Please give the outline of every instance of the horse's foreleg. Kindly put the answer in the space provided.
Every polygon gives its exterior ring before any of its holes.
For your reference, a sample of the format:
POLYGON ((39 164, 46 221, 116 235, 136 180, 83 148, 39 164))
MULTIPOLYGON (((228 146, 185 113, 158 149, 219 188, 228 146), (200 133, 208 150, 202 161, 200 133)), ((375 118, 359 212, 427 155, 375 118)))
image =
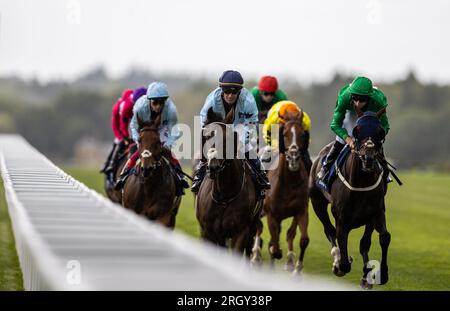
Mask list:
POLYGON ((349 260, 347 247, 349 230, 346 228, 341 224, 337 224, 336 231, 338 246, 339 244, 340 258, 339 264, 338 266, 338 270, 342 273, 337 273, 335 272, 336 275, 341 276, 351 271, 351 264, 349 260))
POLYGON ((267 216, 267 220, 270 233, 271 237, 269 244, 269 252, 271 256, 272 264, 274 259, 280 259, 282 258, 282 254, 281 250, 279 246, 279 239, 281 228, 281 222, 273 217, 270 213, 267 216))
POLYGON ((246 227, 237 235, 233 237, 231 242, 231 246, 233 250, 238 256, 242 256, 249 244, 250 238, 250 232, 251 232, 250 228, 246 227))
POLYGON ((309 217, 308 208, 307 206, 304 212, 304 213, 298 216, 297 217, 301 235, 300 242, 300 256, 297 263, 295 268, 294 273, 300 273, 303 268, 303 262, 306 249, 309 243, 309 238, 307 230, 309 221, 309 217))
POLYGON ((260 265, 262 262, 261 248, 262 242, 261 237, 263 229, 263 225, 261 220, 259 219, 258 218, 256 227, 257 227, 255 236, 253 246, 251 250, 251 263, 254 265, 260 265))
POLYGON ((288 246, 287 261, 284 267, 285 270, 289 271, 293 271, 295 268, 295 256, 293 243, 296 235, 296 231, 298 223, 298 219, 296 217, 292 217, 292 222, 287 232, 287 242, 288 246))
POLYGON ((368 274, 371 270, 367 265, 369 261, 369 255, 368 255, 371 244, 371 236, 373 232, 374 228, 373 224, 370 223, 365 226, 365 229, 364 234, 360 241, 360 254, 362 255, 363 259, 363 276, 361 280, 361 284, 360 284, 363 289, 370 289, 372 288, 372 284, 370 284, 367 280, 367 276, 368 274))
MULTIPOLYGON (((323 225, 325 234, 327 238, 330 242, 332 247, 336 247, 336 229, 332 223, 331 223, 329 215, 327 210, 328 202, 325 198, 315 198, 311 195, 311 202, 315 213, 323 225)), ((315 196, 324 196, 320 193, 316 193, 315 196)), ((319 192, 318 190, 315 191, 319 192)))
POLYGON ((382 253, 382 257, 380 265, 380 284, 382 285, 388 283, 388 267, 387 262, 388 248, 391 240, 391 236, 387 229, 386 224, 384 209, 375 223, 375 228, 379 234, 379 241, 381 248, 382 253))

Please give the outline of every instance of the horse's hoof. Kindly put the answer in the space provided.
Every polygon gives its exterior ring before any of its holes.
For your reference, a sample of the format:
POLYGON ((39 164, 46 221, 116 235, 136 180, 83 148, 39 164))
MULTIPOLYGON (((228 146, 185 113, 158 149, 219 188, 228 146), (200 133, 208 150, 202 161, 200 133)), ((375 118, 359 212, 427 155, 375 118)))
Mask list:
POLYGON ((257 266, 261 266, 262 264, 262 257, 260 253, 258 252, 256 253, 252 253, 252 255, 250 261, 252 267, 257 266))
POLYGON ((281 259, 282 257, 282 252, 280 251, 278 252, 276 252, 272 254, 272 257, 275 259, 281 259))
POLYGON ((301 262, 297 262, 297 263, 293 272, 293 275, 297 276, 301 276, 303 275, 302 270, 303 272, 303 263, 301 262))
POLYGON ((336 276, 341 277, 345 275, 346 274, 337 267, 339 266, 333 265, 332 271, 336 276))
POLYGON ((360 285, 362 289, 367 290, 369 290, 373 288, 373 285, 367 282, 367 279, 363 278, 362 277, 360 285))
POLYGON ((345 274, 349 273, 351 270, 351 266, 350 262, 349 264, 344 264, 340 263, 339 266, 339 270, 343 272, 345 274))
POLYGON ((281 249, 278 249, 275 251, 273 246, 271 246, 269 250, 269 254, 270 253, 272 258, 277 259, 281 259, 282 257, 282 253, 281 249))
POLYGON ((294 271, 295 267, 295 266, 293 262, 287 262, 284 266, 284 270, 290 272, 294 271))
POLYGON ((296 268, 292 273, 293 276, 301 280, 303 278, 303 274, 302 269, 298 269, 296 268))
POLYGON ((287 261, 284 267, 284 270, 287 271, 292 272, 295 268, 295 253, 292 251, 288 251, 287 256, 287 261))

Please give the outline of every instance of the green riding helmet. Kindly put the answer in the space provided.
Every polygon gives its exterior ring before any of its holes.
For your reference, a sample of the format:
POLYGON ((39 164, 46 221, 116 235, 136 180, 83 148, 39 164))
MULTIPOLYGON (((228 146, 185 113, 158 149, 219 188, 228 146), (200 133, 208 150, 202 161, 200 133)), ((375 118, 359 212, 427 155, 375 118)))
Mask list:
POLYGON ((349 90, 350 93, 352 94, 365 96, 369 96, 372 94, 373 90, 373 85, 371 80, 365 77, 356 77, 350 85, 349 90))

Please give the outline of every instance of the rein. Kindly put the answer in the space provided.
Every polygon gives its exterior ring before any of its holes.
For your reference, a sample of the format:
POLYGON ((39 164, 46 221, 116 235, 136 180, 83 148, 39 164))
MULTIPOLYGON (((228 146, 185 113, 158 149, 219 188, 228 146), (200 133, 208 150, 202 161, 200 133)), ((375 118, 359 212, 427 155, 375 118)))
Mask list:
MULTIPOLYGON (((338 176, 341 181, 349 190, 359 192, 365 192, 373 190, 377 188, 381 182, 384 174, 384 170, 382 166, 379 163, 377 158, 377 162, 381 169, 381 173, 380 171, 377 181, 372 185, 367 187, 354 187, 350 185, 350 184, 345 178, 341 172, 338 165, 337 164, 337 160, 334 165, 335 165, 336 171, 338 176)), ((361 160, 361 156, 359 150, 354 151, 360 160, 361 160)), ((365 145, 369 144, 368 143, 367 141, 364 145, 365 145)))
POLYGON ((237 198, 240 194, 244 188, 246 183, 245 182, 246 175, 245 174, 245 162, 243 162, 242 169, 243 167, 243 172, 242 177, 241 186, 239 190, 236 195, 233 196, 229 199, 225 201, 220 201, 220 200, 215 198, 214 196, 214 192, 213 190, 210 194, 212 201, 220 205, 224 205, 223 206, 225 209, 226 205, 232 202, 237 199, 237 198))

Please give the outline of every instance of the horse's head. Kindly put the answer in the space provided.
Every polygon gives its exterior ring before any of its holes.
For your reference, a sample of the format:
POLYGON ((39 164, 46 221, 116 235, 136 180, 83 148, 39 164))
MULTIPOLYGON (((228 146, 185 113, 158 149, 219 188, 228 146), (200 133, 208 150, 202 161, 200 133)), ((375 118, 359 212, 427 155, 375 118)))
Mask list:
POLYGON ((355 127, 353 130, 353 135, 356 140, 356 153, 362 162, 362 167, 363 171, 370 172, 374 171, 378 166, 379 162, 378 161, 382 154, 382 147, 385 136, 385 132, 381 125, 379 120, 385 112, 385 108, 376 113, 372 112, 367 112, 363 114, 357 111, 358 113, 358 119, 355 127))
POLYGON ((284 118, 285 123, 283 127, 282 133, 283 137, 279 138, 284 140, 281 143, 284 147, 285 156, 288 163, 288 167, 290 171, 297 171, 300 166, 301 152, 303 151, 306 144, 304 132, 302 125, 303 119, 303 111, 297 112, 288 112, 284 118))
POLYGON ((213 178, 227 166, 232 158, 236 155, 237 145, 237 134, 230 125, 224 123, 224 121, 220 114, 216 113, 210 108, 207 114, 207 118, 203 132, 203 147, 206 151, 207 166, 210 178, 213 178), (232 148, 233 155, 229 154, 230 150, 226 148, 233 143, 233 150, 232 148))
POLYGON ((162 145, 160 139, 159 130, 160 120, 160 114, 156 119, 150 122, 143 122, 137 117, 138 124, 139 128, 139 143, 140 163, 141 171, 144 177, 148 177, 151 173, 151 172, 162 164, 162 160, 161 156, 162 150, 162 145))

